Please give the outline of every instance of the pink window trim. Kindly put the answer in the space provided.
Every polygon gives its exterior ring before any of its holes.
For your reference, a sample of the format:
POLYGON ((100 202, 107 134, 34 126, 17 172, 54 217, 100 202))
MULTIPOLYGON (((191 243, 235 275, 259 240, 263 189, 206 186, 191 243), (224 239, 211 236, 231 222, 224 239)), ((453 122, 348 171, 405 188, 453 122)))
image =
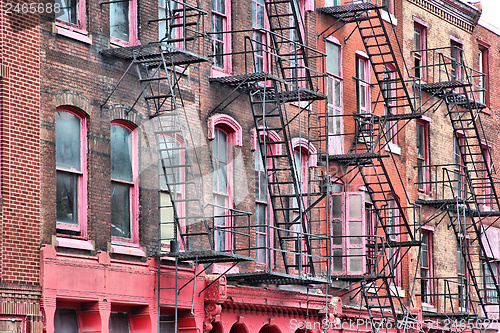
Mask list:
POLYGON ((427 253, 428 267, 426 268, 428 272, 428 280, 429 296, 428 294, 429 302, 426 304, 434 304, 434 281, 433 276, 434 278, 433 272, 434 274, 433 265, 433 255, 432 257, 433 249, 433 236, 434 238, 433 230, 425 229, 421 231, 426 234, 427 234, 427 253))
MULTIPOLYGON (((364 99, 365 97, 365 109, 360 111, 364 113, 372 113, 371 102, 371 88, 370 84, 371 80, 371 74, 369 62, 370 62, 369 57, 366 53, 358 49, 355 53, 358 60, 363 61, 365 74, 364 80, 368 83, 357 81, 356 85, 364 85, 366 89, 364 99)), ((357 60, 356 62, 356 66, 358 66, 357 60)), ((358 99, 357 103, 359 103, 359 96, 358 99)))
MULTIPOLYGON (((423 160, 424 166, 429 166, 430 164, 430 141, 429 143, 430 137, 429 133, 430 127, 430 117, 423 117, 417 120, 417 125, 422 126, 423 130, 423 135, 424 155, 423 160)), ((429 182, 430 180, 430 168, 424 167, 423 170, 423 182, 429 182)), ((423 190, 419 190, 419 192, 424 192, 424 194, 431 195, 431 190, 429 183, 424 185, 423 190)))
MULTIPOLYGON (((227 161, 227 180, 226 184, 227 188, 227 194, 214 191, 213 194, 215 200, 215 196, 223 196, 227 198, 226 204, 226 208, 233 209, 233 184, 234 180, 233 167, 233 148, 235 136, 234 137, 235 132, 231 132, 219 125, 218 124, 216 129, 215 127, 212 133, 213 133, 215 140, 215 133, 217 129, 225 133, 227 138, 226 145, 227 153, 226 151, 227 161)), ((224 251, 232 248, 232 241, 230 233, 225 232, 225 249, 218 249, 224 251)), ((231 226, 231 216, 225 217, 225 226, 227 227, 231 226)), ((225 213, 229 215, 228 212, 225 213)), ((215 205, 214 210, 215 212, 215 205)))
POLYGON ((131 46, 137 46, 141 44, 138 38, 138 21, 137 0, 129 0, 129 41, 124 41, 115 37, 110 36, 110 43, 113 44, 124 47, 131 46))
MULTIPOLYGON (((273 130, 266 130, 261 127, 259 127, 259 135, 260 135, 262 139, 266 138, 266 141, 274 142, 281 141, 281 137, 273 130)), ((252 128, 251 133, 251 150, 253 151, 257 150, 257 148, 259 144, 257 139, 256 130, 255 128, 252 128)), ((280 144, 274 144, 273 143, 272 148, 273 149, 275 154, 280 155, 282 152, 282 145, 280 144)))
POLYGON ((78 249, 93 251, 95 249, 93 244, 91 241, 87 240, 71 238, 60 237, 56 237, 56 246, 60 247, 78 249))
POLYGON ((64 27, 58 26, 56 24, 55 29, 55 33, 63 36, 77 40, 84 43, 92 45, 92 38, 88 36, 86 32, 85 33, 81 33, 77 31, 68 30, 64 27))
MULTIPOLYGON (((87 119, 85 115, 74 108, 64 106, 66 107, 58 107, 55 112, 67 112, 74 115, 80 119, 80 147, 81 171, 77 172, 71 171, 71 173, 80 174, 78 185, 79 186, 78 193, 78 212, 79 216, 78 221, 78 225, 74 225, 66 223, 58 222, 56 220, 56 229, 75 231, 80 233, 80 236, 86 238, 88 234, 87 231, 87 216, 88 212, 87 197, 87 184, 88 180, 87 167, 87 119)), ((56 168, 56 170, 63 171, 68 171, 61 168, 56 168)))
POLYGON ((125 120, 113 120, 110 125, 118 125, 124 127, 132 133, 132 173, 133 177, 132 183, 120 181, 116 182, 125 183, 132 185, 130 202, 131 210, 130 214, 131 224, 131 238, 129 239, 120 237, 112 236, 112 242, 115 244, 135 247, 139 247, 139 203, 138 174, 138 160, 137 156, 138 152, 138 135, 136 130, 136 126, 125 120))
POLYGON ((208 140, 215 140, 215 127, 218 127, 224 130, 228 136, 228 140, 233 144, 242 147, 242 127, 235 119, 228 115, 224 114, 217 114, 210 117, 208 121, 208 140))
MULTIPOLYGON (((224 47, 223 46, 225 56, 224 57, 224 68, 219 68, 212 65, 211 77, 219 77, 226 76, 232 73, 232 58, 230 54, 232 49, 232 33, 223 33, 223 37, 224 47)), ((231 15, 231 0, 225 0, 225 10, 226 14, 224 14, 225 19, 224 22, 223 32, 231 31, 232 24, 231 15)), ((215 12, 212 9, 211 12, 215 12)))
MULTIPOLYGON (((178 202, 177 213, 183 217, 185 216, 186 212, 186 207, 185 202, 178 202)), ((164 137, 176 142, 179 147, 184 147, 185 143, 182 138, 178 136, 175 139, 171 136, 166 136, 164 137)), ((180 190, 179 188, 178 194, 181 200, 186 198, 185 185, 180 185, 180 190)), ((179 152, 179 164, 185 164, 185 153, 182 149, 179 152)), ((184 183, 185 179, 185 168, 181 168, 179 175, 179 181, 184 183)), ((180 220, 181 227, 181 231, 183 234, 186 230, 185 219, 180 220)), ((179 244, 181 251, 185 251, 182 240, 179 244)), ((161 246, 163 247, 161 248, 170 249, 170 245, 166 244, 161 246)), ((162 190, 168 193, 168 189, 163 189, 162 187, 161 191, 162 190)))
POLYGON ((86 0, 78 0, 77 5, 77 24, 73 24, 56 18, 55 21, 56 26, 60 27, 66 30, 79 33, 79 34, 88 35, 87 27, 86 10, 86 0))
POLYGON ((146 257, 146 254, 142 247, 135 247, 112 244, 111 247, 111 252, 114 253, 126 255, 142 257, 146 257))
POLYGON ((291 144, 292 150, 296 150, 297 148, 304 149, 307 151, 308 155, 308 162, 309 167, 317 167, 317 150, 312 143, 307 140, 303 138, 293 138, 291 144))

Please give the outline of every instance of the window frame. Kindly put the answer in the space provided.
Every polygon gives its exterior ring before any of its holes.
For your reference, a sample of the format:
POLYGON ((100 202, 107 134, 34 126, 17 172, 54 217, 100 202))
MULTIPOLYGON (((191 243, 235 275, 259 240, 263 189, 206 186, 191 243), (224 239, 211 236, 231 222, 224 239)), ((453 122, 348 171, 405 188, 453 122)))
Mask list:
POLYGON ((457 39, 450 36, 450 47, 451 75, 456 81, 461 81, 463 77, 463 58, 462 60, 463 52, 463 47, 464 43, 457 39))
POLYGON ((214 42, 219 42, 223 44, 222 67, 215 65, 215 61, 216 57, 214 55, 214 60, 212 63, 211 77, 229 76, 232 72, 232 58, 230 54, 232 49, 232 40, 230 32, 232 24, 231 19, 231 0, 220 0, 224 2, 224 13, 219 12, 213 6, 214 1, 216 2, 217 0, 211 0, 211 14, 212 18, 211 22, 212 42, 213 54, 215 54, 214 42), (220 31, 222 34, 222 40, 216 40, 215 35, 214 26, 215 28, 214 19, 216 15, 222 17, 222 30, 220 31))
MULTIPOLYGON (((160 221, 163 222, 162 214, 165 209, 172 210, 172 218, 174 218, 173 209, 163 206, 163 197, 166 197, 170 204, 172 204, 167 184, 167 179, 165 183, 161 182, 159 184, 160 206, 161 206, 159 214, 160 221)), ((184 147, 185 144, 183 139, 179 135, 174 137, 167 135, 162 135, 162 139, 159 140, 160 145, 165 143, 169 140, 177 145, 177 147, 184 147)), ((179 219, 179 222, 181 230, 177 231, 179 250, 184 251, 184 245, 179 234, 180 232, 184 233, 186 230, 185 219, 179 219)), ((182 185, 177 185, 176 193, 179 201, 186 198, 186 187, 183 183, 182 185)), ((181 201, 176 208, 178 216, 182 217, 186 217, 186 203, 181 201)), ((185 168, 181 167, 179 170, 179 178, 176 182, 185 182, 185 168)), ((179 165, 185 164, 185 152, 181 148, 179 151, 179 165)), ((170 250, 170 244, 162 244, 162 250, 170 250)), ((159 168, 159 173, 163 172, 160 161, 159 168)), ((169 213, 165 212, 167 218, 169 213)), ((162 179, 161 173, 159 179, 162 179)), ((160 234, 164 231, 160 230, 160 234)), ((174 220, 173 223, 177 223, 174 220)))
POLYGON ((485 142, 481 142, 481 148, 484 159, 485 157, 484 163, 485 169, 483 172, 484 182, 483 196, 484 196, 482 204, 482 211, 491 211, 491 205, 493 201, 491 187, 494 185, 490 183, 488 175, 488 171, 489 169, 491 174, 491 163, 492 161, 490 151, 490 146, 485 142))
POLYGON ((62 222, 57 222, 57 216, 56 219, 56 229, 61 230, 77 232, 82 237, 87 238, 87 218, 88 214, 87 195, 88 171, 87 166, 87 117, 82 113, 73 108, 67 107, 58 107, 55 113, 64 112, 69 113, 77 117, 80 121, 80 171, 76 171, 64 168, 58 167, 56 161, 56 179, 57 177, 57 172, 63 172, 67 173, 78 174, 78 219, 78 224, 76 225, 62 222))
POLYGON ((330 213, 330 224, 335 223, 341 223, 340 229, 331 226, 332 234, 331 246, 332 250, 332 257, 336 255, 333 252, 341 250, 342 262, 342 267, 341 271, 334 269, 332 260, 332 267, 331 271, 337 274, 340 273, 350 275, 360 275, 367 272, 368 264, 366 258, 368 248, 365 235, 367 228, 365 197, 365 192, 361 191, 357 192, 340 192, 332 193, 330 199, 332 211, 330 213), (361 200, 359 207, 360 216, 351 216, 351 201, 353 196, 359 196, 361 200), (360 222, 360 242, 356 243, 352 241, 353 237, 353 233, 351 229, 351 222, 360 222), (352 270, 353 262, 357 257, 352 253, 358 250, 362 250, 359 254, 361 257, 360 270, 352 270), (334 206, 334 201, 341 204, 340 213, 334 206), (334 242, 334 238, 341 237, 341 242, 334 242), (334 230, 341 231, 341 235, 333 234, 334 230), (336 196, 340 200, 333 200, 336 196))
MULTIPOLYGON (((396 83, 394 81, 396 78, 395 67, 388 65, 384 67, 384 71, 383 76, 384 80, 389 80, 389 83, 384 82, 384 89, 386 90, 386 94, 385 98, 390 99, 392 101, 384 103, 384 114, 387 116, 395 115, 398 111, 398 108, 394 100, 393 100, 396 87, 396 83)), ((386 121, 386 140, 388 144, 398 145, 398 123, 395 119, 394 121, 386 121)))
POLYGON ((369 58, 363 53, 357 50, 356 55, 356 95, 357 109, 359 114, 371 114, 371 86, 369 60, 369 58), (361 75, 360 70, 362 67, 364 72, 363 78, 359 76, 361 75), (364 102, 365 106, 360 105, 362 101, 361 97, 363 97, 364 102), (365 89, 364 94, 361 93, 363 87, 365 89))
MULTIPOLYGON (((396 199, 390 195, 389 195, 387 199, 387 207, 385 208, 390 216, 391 222, 388 221, 386 225, 386 230, 389 229, 389 235, 387 241, 400 242, 400 223, 398 214, 396 214, 397 210, 396 199)), ((402 271, 401 262, 399 256, 399 252, 396 248, 389 247, 387 251, 388 259, 387 257, 389 269, 391 264, 395 266, 393 267, 394 273, 394 282, 396 287, 402 287, 402 271)), ((389 215, 386 215, 386 218, 389 218, 389 215)))
POLYGON ((420 264, 421 290, 421 297, 422 303, 433 305, 434 303, 433 295, 434 293, 434 282, 433 278, 434 274, 433 263, 433 230, 429 229, 421 229, 422 244, 424 244, 424 234, 426 237, 428 242, 425 242, 427 249, 425 255, 423 252, 423 246, 421 252, 420 264), (427 260, 427 264, 425 267, 423 264, 423 260, 424 254, 427 260), (423 287, 424 279, 426 282, 426 289, 424 294, 424 285, 423 287), (425 274, 422 273, 425 272, 425 274))
POLYGON ((427 25, 423 22, 414 18, 414 50, 413 57, 415 70, 414 77, 423 81, 427 81, 427 55, 425 51, 427 48, 427 25), (418 31, 419 45, 417 50, 416 42, 417 37, 416 35, 418 31), (419 72, 417 74, 417 68, 419 68, 419 72))
POLYGON ((382 5, 384 5, 384 2, 387 1, 387 10, 384 8, 383 10, 388 13, 388 14, 393 15, 395 14, 394 1, 395 0, 382 0, 382 5))
POLYGON ((328 133, 329 137, 328 142, 328 148, 329 154, 343 154, 344 152, 343 119, 344 108, 343 103, 343 77, 342 54, 342 46, 338 40, 330 36, 325 42, 325 51, 327 64, 331 62, 328 61, 329 52, 328 43, 338 47, 338 73, 329 72, 328 64, 326 67, 326 92, 327 100, 326 98, 328 117, 328 133), (339 88, 338 104, 337 106, 337 96, 335 93, 337 84, 339 88))
POLYGON ((499 297, 496 286, 494 282, 496 281, 498 283, 500 275, 500 262, 497 260, 492 258, 482 259, 483 282, 485 293, 484 298, 485 296, 486 303, 494 304, 498 304, 499 297), (495 279, 492 278, 488 267, 487 260, 489 261, 492 268, 495 279))
MULTIPOLYGON (((115 179, 110 177, 111 185, 113 182, 130 186, 129 203, 130 201, 130 233, 131 237, 127 238, 118 236, 111 236, 112 243, 136 247, 139 247, 139 184, 138 161, 138 134, 136 128, 136 126, 129 122, 124 120, 112 120, 110 126, 120 126, 131 132, 131 140, 132 148, 131 146, 132 182, 115 179)), ((114 222, 110 221, 110 226, 114 222)), ((110 148, 111 146, 111 140, 110 142, 110 148)))
POLYGON ((129 27, 128 31, 129 35, 129 40, 127 41, 121 39, 117 37, 111 36, 111 8, 114 3, 109 4, 109 30, 110 43, 116 45, 124 47, 133 46, 137 46, 141 44, 138 38, 138 19, 137 0, 128 0, 129 8, 128 13, 129 27))
POLYGON ((85 43, 92 44, 92 39, 88 36, 89 34, 87 27, 86 0, 77 0, 76 9, 76 16, 77 20, 76 24, 59 19, 56 16, 54 25, 56 33, 71 38, 78 40, 85 43))
POLYGON ((423 118, 416 121, 416 147, 417 169, 417 173, 418 191, 423 193, 430 196, 430 168, 428 167, 430 164, 430 137, 429 133, 430 127, 430 119, 423 118), (422 143, 423 156, 419 156, 419 127, 423 128, 422 129, 422 143), (421 165, 418 165, 420 161, 421 165))
POLYGON ((253 39, 257 42, 254 42, 254 55, 253 72, 259 72, 257 66, 257 59, 261 59, 262 63, 262 68, 261 72, 269 73, 269 55, 265 45, 269 45, 270 41, 267 31, 269 30, 269 21, 267 17, 267 13, 264 0, 252 0, 252 19, 253 39), (259 12, 255 10, 261 8, 263 17, 263 25, 259 26, 258 22, 259 12), (259 49, 260 46, 263 49, 259 49))
POLYGON ((489 85, 489 48, 479 43, 478 52, 478 69, 479 75, 484 74, 484 76, 480 76, 478 85, 480 89, 485 89, 479 92, 479 102, 483 104, 488 108, 490 104, 489 85))

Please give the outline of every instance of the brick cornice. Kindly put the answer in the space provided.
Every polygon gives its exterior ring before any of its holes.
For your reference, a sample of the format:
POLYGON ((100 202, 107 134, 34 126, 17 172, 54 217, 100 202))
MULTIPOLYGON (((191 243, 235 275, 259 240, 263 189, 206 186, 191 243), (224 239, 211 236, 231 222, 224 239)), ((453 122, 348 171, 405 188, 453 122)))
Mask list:
POLYGON ((418 6, 463 30, 471 33, 478 21, 481 13, 480 11, 466 4, 453 0, 406 0, 418 6))

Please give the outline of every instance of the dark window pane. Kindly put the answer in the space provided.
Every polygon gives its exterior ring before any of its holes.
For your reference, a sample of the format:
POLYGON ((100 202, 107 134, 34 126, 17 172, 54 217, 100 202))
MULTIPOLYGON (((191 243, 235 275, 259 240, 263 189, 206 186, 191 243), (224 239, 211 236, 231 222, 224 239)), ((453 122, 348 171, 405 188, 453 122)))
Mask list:
POLYGON ((112 236, 127 238, 131 238, 130 213, 130 192, 131 186, 114 182, 112 182, 111 187, 111 232, 112 236))
POLYGON ((80 159, 80 149, 81 145, 80 136, 80 118, 68 112, 57 112, 56 117, 56 163, 58 168, 61 168, 80 171, 81 166, 80 159))
POLYGON ((57 218, 57 222, 60 222, 78 225, 78 181, 79 175, 65 172, 57 171, 57 195, 56 200, 57 218))
POLYGON ((132 172, 132 160, 131 156, 132 142, 132 133, 127 129, 119 125, 111 125, 111 178, 131 182, 133 181, 132 172))
POLYGON ((124 41, 129 41, 129 1, 110 3, 110 36, 117 38, 124 41))
POLYGON ((75 309, 64 309, 58 308, 55 313, 54 325, 55 327, 55 333, 79 333, 78 326, 77 313, 75 309))
POLYGON ((112 333, 128 333, 130 332, 129 328, 129 324, 128 315, 125 313, 111 313, 109 323, 109 332, 112 333))
POLYGON ((58 3, 60 9, 58 13, 55 13, 57 19, 70 23, 75 24, 77 24, 77 1, 75 0, 55 0, 55 4, 57 5, 58 3))

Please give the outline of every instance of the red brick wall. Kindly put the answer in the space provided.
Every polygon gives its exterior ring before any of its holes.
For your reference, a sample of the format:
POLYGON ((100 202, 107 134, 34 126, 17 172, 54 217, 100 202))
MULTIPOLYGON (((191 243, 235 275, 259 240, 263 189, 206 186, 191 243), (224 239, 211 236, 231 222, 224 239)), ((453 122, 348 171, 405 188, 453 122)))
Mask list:
POLYGON ((39 40, 38 14, 22 14, 12 10, 10 14, 6 14, 3 4, 0 8, 0 31, 1 119, 0 131, 1 187, 0 257, 0 281, 5 282, 37 283, 39 279, 40 202, 40 147, 39 140, 40 126, 39 109, 40 105, 39 40))

